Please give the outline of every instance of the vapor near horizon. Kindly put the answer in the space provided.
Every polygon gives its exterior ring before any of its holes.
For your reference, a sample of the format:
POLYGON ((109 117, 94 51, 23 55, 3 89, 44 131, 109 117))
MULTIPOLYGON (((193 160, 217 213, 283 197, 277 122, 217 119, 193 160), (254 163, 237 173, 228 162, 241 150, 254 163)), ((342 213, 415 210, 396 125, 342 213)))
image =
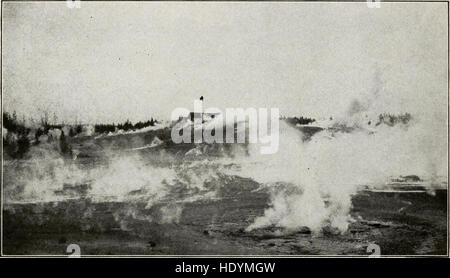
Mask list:
POLYGON ((204 96, 206 105, 223 109, 227 107, 278 107, 282 115, 304 115, 314 117, 327 117, 343 114, 353 100, 370 100, 375 106, 370 110, 380 112, 408 112, 424 115, 441 127, 446 126, 447 110, 447 7, 445 3, 383 3, 379 9, 369 9, 365 3, 228 3, 222 2, 200 3, 146 3, 81 2, 81 9, 68 9, 66 3, 44 2, 3 2, 2 96, 4 110, 39 119, 44 111, 56 115, 61 121, 72 122, 76 119, 87 123, 100 122, 134 121, 157 117, 167 120, 175 107, 193 108, 193 99, 204 96))

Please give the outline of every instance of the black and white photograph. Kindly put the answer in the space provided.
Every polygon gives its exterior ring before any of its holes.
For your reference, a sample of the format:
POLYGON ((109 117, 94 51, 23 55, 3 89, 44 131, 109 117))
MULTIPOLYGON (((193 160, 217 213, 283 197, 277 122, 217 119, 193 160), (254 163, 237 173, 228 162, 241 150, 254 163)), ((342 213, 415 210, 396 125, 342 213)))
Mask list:
MULTIPOLYGON (((448 257, 448 206, 449 2, 319 1, 220 2, 78 1, 1 1, 1 96, 2 118, 1 177, 1 255, 7 257, 194 257, 198 256, 289 257, 448 257)), ((194 271, 183 263, 174 272, 194 271)), ((204 273, 213 271, 211 267, 197 270, 204 273)), ((271 272, 270 265, 264 265, 264 272, 271 272)))

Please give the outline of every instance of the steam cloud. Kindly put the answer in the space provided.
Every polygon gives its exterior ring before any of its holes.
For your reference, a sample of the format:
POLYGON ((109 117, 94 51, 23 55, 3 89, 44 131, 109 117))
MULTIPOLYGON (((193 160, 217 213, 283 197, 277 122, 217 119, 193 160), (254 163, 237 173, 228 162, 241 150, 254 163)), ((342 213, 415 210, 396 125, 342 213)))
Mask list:
POLYGON ((257 152, 251 152, 251 159, 240 162, 247 164, 241 167, 243 174, 271 188, 271 207, 265 211, 264 216, 256 218, 246 231, 271 226, 282 227, 293 230, 306 226, 316 233, 328 226, 345 233, 351 220, 351 196, 364 186, 385 187, 391 177, 414 174, 424 178, 427 187, 435 187, 436 177, 447 175, 445 132, 429 130, 434 124, 416 119, 409 123, 392 126, 384 125, 374 126, 376 119, 366 107, 355 100, 345 118, 337 119, 329 122, 329 127, 312 137, 310 141, 302 142, 297 130, 285 124, 280 125, 280 150, 277 154, 269 156, 259 156, 257 152))
MULTIPOLYGON (((145 203, 149 209, 159 202, 167 204, 160 208, 161 217, 158 221, 162 223, 178 223, 182 215, 183 202, 191 202, 201 199, 217 198, 217 188, 205 185, 219 183, 221 175, 234 175, 250 178, 257 182, 270 193, 271 199, 270 207, 248 227, 246 231, 273 226, 294 230, 307 227, 314 232, 319 232, 325 227, 330 227, 342 232, 346 231, 351 220, 352 195, 357 193, 363 186, 384 187, 391 177, 412 174, 422 177, 430 188, 435 187, 437 178, 446 175, 446 131, 436 129, 440 126, 431 121, 415 117, 409 122, 391 126, 383 124, 376 126, 377 114, 372 111, 370 105, 354 101, 344 117, 328 120, 324 129, 304 142, 300 130, 281 121, 280 126, 280 139, 279 150, 276 154, 262 155, 257 144, 250 144, 247 151, 237 146, 233 150, 233 158, 225 157, 213 158, 203 155, 206 149, 200 146, 191 152, 195 157, 186 156, 180 159, 168 153, 159 154, 158 163, 151 163, 142 155, 107 152, 103 154, 107 163, 88 167, 65 161, 51 144, 42 144, 31 148, 29 158, 20 163, 16 161, 8 162, 4 174, 9 182, 5 188, 5 203, 24 202, 52 202, 66 200, 68 196, 59 194, 66 184, 75 185, 87 184, 85 195, 94 202, 113 202, 145 203), (224 167, 231 164, 235 167, 224 167)), ((127 218, 155 221, 153 217, 143 214, 133 207, 114 215, 125 230, 127 218)))

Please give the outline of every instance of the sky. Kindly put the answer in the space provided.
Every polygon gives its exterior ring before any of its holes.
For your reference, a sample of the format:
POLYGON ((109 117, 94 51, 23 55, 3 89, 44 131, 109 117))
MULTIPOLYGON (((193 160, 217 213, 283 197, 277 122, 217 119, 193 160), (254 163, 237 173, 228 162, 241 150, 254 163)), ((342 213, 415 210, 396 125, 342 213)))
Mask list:
POLYGON ((342 3, 292 2, 288 3, 224 2, 192 3, 188 2, 167 3, 81 2, 81 8, 69 9, 65 3, 45 2, 3 2, 2 59, 2 94, 4 110, 39 119, 45 111, 60 121, 90 123, 146 120, 150 118, 169 119, 172 111, 178 107, 193 109, 193 100, 204 95, 205 107, 230 108, 278 108, 283 116, 301 115, 318 118, 345 114, 353 100, 370 102, 376 112, 407 112, 423 114, 440 121, 447 120, 447 61, 448 34, 447 3, 382 3, 380 8, 368 8, 365 3, 342 3))

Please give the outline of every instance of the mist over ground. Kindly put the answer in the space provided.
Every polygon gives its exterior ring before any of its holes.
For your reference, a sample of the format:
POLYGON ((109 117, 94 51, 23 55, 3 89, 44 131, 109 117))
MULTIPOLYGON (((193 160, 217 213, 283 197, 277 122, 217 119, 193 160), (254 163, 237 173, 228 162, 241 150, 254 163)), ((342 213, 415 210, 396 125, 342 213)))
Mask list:
MULTIPOLYGON (((367 247, 374 243, 381 246, 384 255, 442 255, 447 253, 448 155, 448 73, 447 6, 443 3, 382 3, 381 9, 368 9, 366 3, 111 3, 83 2, 81 9, 68 9, 65 3, 9 3, 3 3, 2 96, 2 157, 4 252, 8 254, 63 254, 70 243, 80 244, 83 254, 147 254, 334 255, 367 255, 367 247), (189 112, 200 97, 205 108, 276 108, 280 110, 278 151, 273 154, 260 154, 262 144, 174 143, 170 134, 178 124, 193 130, 210 130, 217 122, 217 118, 196 125, 189 116, 169 120, 173 109, 186 108, 189 112)), ((237 128, 234 122, 218 122, 224 127, 237 128)))

